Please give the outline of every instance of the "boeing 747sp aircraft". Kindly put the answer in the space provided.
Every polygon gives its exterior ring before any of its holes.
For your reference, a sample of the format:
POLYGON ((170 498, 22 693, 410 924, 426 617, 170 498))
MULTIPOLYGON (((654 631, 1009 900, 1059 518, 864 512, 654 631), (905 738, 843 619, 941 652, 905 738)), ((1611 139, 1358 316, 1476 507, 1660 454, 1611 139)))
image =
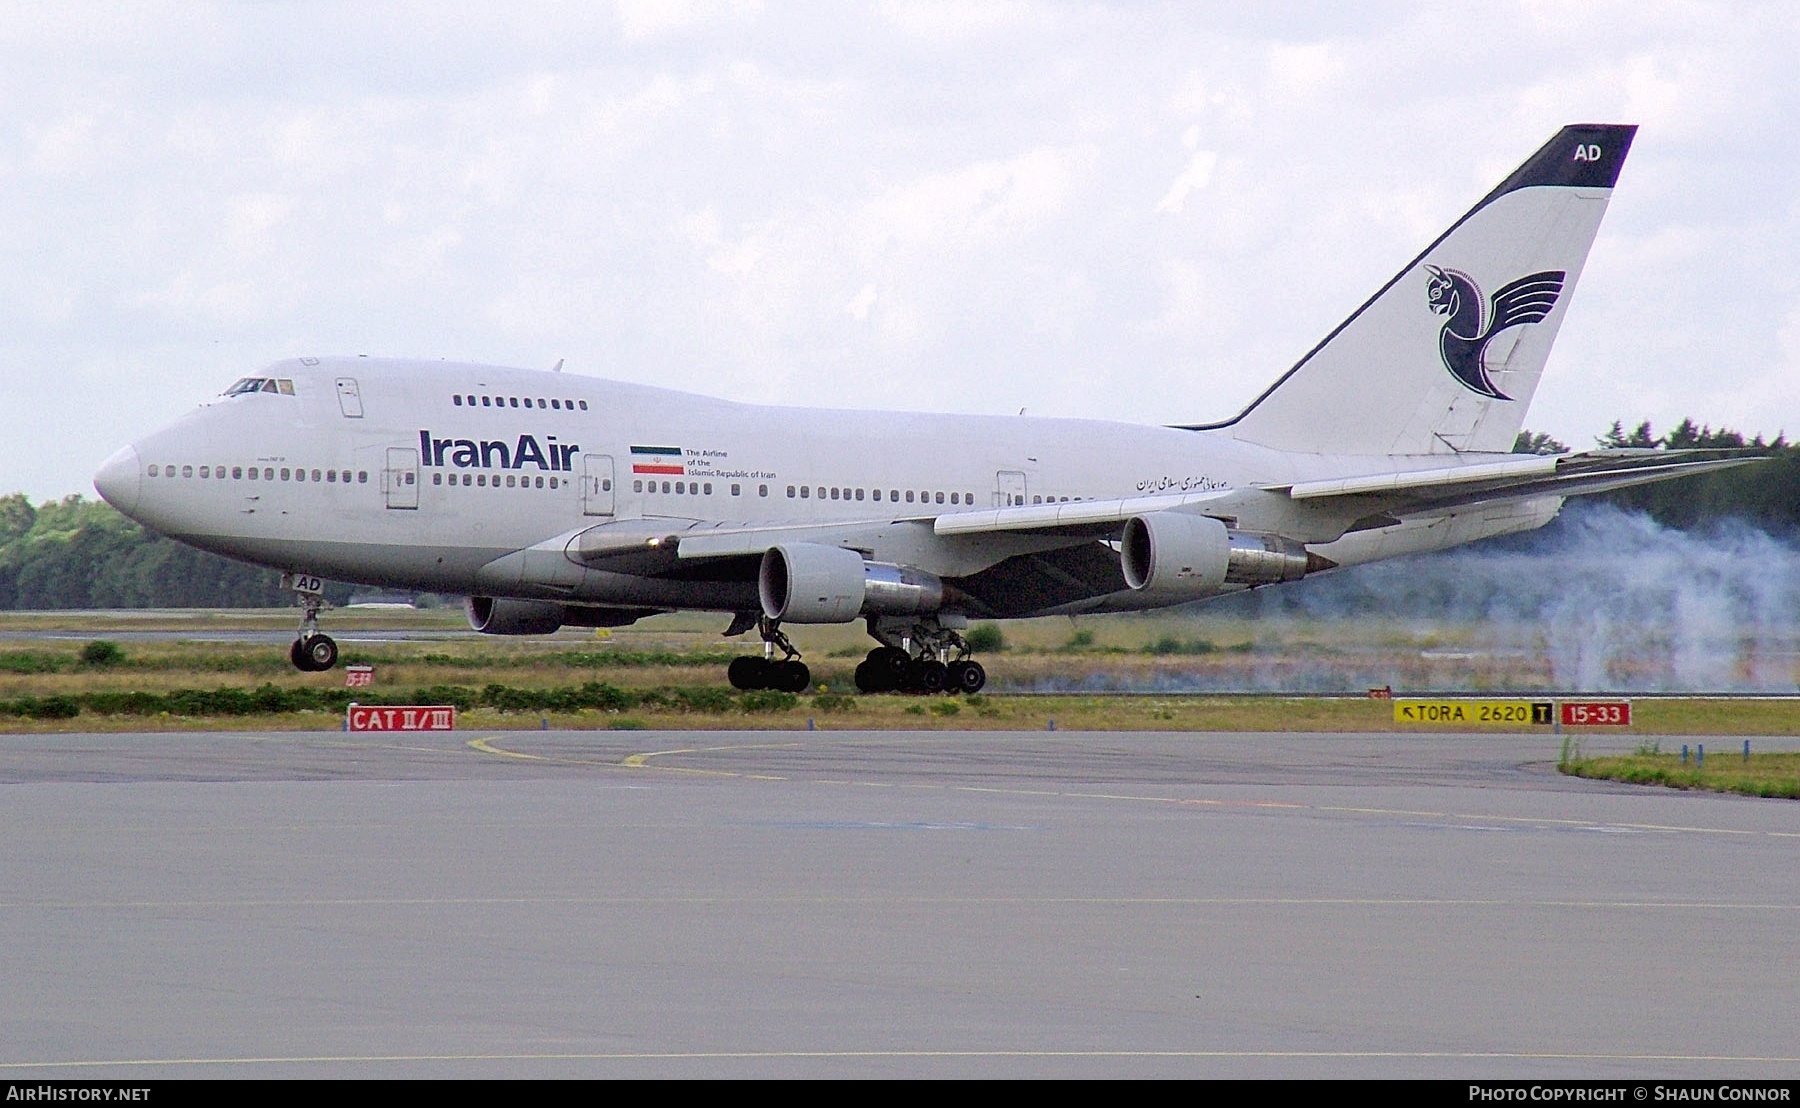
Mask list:
POLYGON ((754 406, 637 385, 525 369, 365 358, 302 358, 273 364, 107 459, 94 481, 104 499, 148 527, 207 551, 282 570, 304 609, 291 660, 302 670, 330 669, 338 649, 318 628, 322 578, 465 595, 472 627, 493 634, 545 634, 564 626, 616 626, 671 610, 712 610, 730 618, 729 635, 758 630, 765 649, 730 666, 734 686, 804 690, 811 678, 782 625, 863 621, 877 643, 855 677, 862 691, 978 691, 986 677, 958 632, 971 620, 1151 609, 1299 579, 1309 574, 1543 526, 1568 498, 1744 462, 1696 452, 1600 450, 1546 457, 1510 454, 1636 128, 1579 124, 1560 131, 1235 417, 1219 423, 1148 427, 1084 419, 960 416, 754 406))

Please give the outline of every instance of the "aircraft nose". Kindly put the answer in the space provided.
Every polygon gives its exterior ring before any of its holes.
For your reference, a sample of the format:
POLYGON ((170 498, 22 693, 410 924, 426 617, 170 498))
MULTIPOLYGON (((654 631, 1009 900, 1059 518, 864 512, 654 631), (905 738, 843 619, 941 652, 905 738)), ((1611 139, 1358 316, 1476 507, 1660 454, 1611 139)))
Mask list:
POLYGON ((113 454, 104 462, 94 479, 94 487, 103 499, 123 513, 130 515, 136 507, 140 491, 141 469, 139 455, 134 446, 126 446, 113 454))

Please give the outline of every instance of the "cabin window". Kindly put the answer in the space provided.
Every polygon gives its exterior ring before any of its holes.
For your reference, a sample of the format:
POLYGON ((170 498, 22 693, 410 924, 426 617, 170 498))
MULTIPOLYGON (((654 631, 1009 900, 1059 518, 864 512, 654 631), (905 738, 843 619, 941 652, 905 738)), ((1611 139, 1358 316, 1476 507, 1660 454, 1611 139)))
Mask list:
POLYGON ((242 479, 243 473, 242 467, 232 467, 231 472, 231 477, 235 480, 242 479))
POLYGON ((579 406, 580 410, 585 411, 589 408, 586 400, 579 400, 579 406))
MULTIPOLYGON (((712 495, 713 489, 711 483, 706 483, 704 487, 704 493, 709 496, 712 495)), ((605 484, 603 481, 603 488, 605 484)))
POLYGON ((509 406, 515 409, 519 407, 519 403, 518 398, 514 397, 509 398, 509 406))
POLYGON ((800 486, 800 494, 801 498, 810 498, 810 492, 811 490, 809 486, 800 486))
POLYGON ((201 466, 199 469, 199 476, 202 478, 206 478, 210 476, 210 471, 208 466, 201 466))
POLYGON ((553 410, 560 410, 561 404, 560 399, 550 399, 550 405, 553 410))
POLYGON ((491 405, 491 401, 489 397, 485 395, 481 397, 481 402, 482 406, 486 407, 491 405))
POLYGON ((878 502, 882 500, 882 491, 878 489, 874 489, 871 493, 872 500, 878 502))
POLYGON ((453 402, 455 406, 462 406, 463 402, 463 399, 461 395, 455 395, 453 398, 453 402))
POLYGON ((558 488, 559 484, 559 479, 553 476, 549 478, 549 486, 552 490, 558 488))
POLYGON ((936 503, 943 504, 945 500, 944 494, 942 492, 938 492, 935 496, 936 503))
POLYGON ((741 485, 734 483, 731 487, 731 496, 737 496, 741 495, 741 485))

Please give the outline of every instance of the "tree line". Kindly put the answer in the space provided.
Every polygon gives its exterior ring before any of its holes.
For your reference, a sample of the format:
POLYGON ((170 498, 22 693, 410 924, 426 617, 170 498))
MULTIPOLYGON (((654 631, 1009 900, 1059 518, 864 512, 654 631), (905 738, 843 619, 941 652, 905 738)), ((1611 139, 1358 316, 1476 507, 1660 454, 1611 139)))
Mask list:
MULTIPOLYGON (((1648 420, 1627 431, 1620 420, 1595 441, 1598 447, 1638 449, 1702 449, 1751 452, 1768 455, 1767 461, 1687 478, 1613 491, 1591 498, 1612 503, 1625 510, 1644 512, 1661 524, 1683 530, 1702 530, 1727 520, 1740 521, 1783 538, 1800 537, 1800 448, 1779 434, 1771 441, 1758 434, 1750 437, 1727 427, 1714 428, 1685 418, 1675 428, 1658 436, 1648 420)), ((1522 431, 1514 446, 1516 453, 1561 453, 1568 448, 1545 434, 1522 431)))
MULTIPOLYGON (((270 607, 290 605, 292 597, 280 588, 278 572, 246 565, 190 548, 139 525, 104 503, 76 495, 34 507, 24 494, 0 497, 0 610, 180 607, 270 607)), ((1749 449, 1769 453, 1771 461, 1690 478, 1617 491, 1599 496, 1629 510, 1643 511, 1665 525, 1691 531, 1733 518, 1781 536, 1800 536, 1800 448, 1779 435, 1772 441, 1686 420, 1659 436, 1647 420, 1628 430, 1618 421, 1596 441, 1598 446, 1647 449, 1749 449)), ((1521 431, 1514 449, 1521 453, 1560 453, 1567 447, 1545 434, 1521 431)), ((326 594, 335 604, 347 601, 351 587, 332 584, 326 594)))
MULTIPOLYGON (((0 497, 0 610, 112 608, 273 607, 291 604, 291 596, 280 588, 278 572, 239 563, 189 547, 142 527, 103 502, 73 496, 34 507, 23 493, 0 497)), ((340 603, 349 597, 347 585, 328 590, 328 597, 340 603)))

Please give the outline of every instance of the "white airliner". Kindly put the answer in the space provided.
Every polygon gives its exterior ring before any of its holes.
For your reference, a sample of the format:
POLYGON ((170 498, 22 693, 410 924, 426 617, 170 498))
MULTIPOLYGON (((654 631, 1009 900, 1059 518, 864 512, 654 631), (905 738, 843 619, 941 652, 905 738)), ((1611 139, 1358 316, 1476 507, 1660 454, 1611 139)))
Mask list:
POLYGON ((936 415, 756 406, 548 371, 370 358, 301 358, 273 365, 107 459, 94 482, 104 499, 150 528, 205 550, 284 571, 304 608, 291 660, 302 670, 330 669, 338 650, 318 628, 320 578, 465 595, 473 627, 494 634, 544 634, 563 626, 614 626, 675 609, 731 615, 728 635, 758 629, 765 650, 732 663, 732 685, 803 690, 811 678, 780 625, 863 620, 878 646, 856 670, 863 691, 977 691, 986 677, 958 633, 970 620, 1151 609, 1297 579, 1317 572, 1543 526, 1567 498, 1744 462, 1695 452, 1604 450, 1544 457, 1510 453, 1636 128, 1585 124, 1564 128, 1237 416, 1216 424, 1147 427, 1094 420, 936 415))

